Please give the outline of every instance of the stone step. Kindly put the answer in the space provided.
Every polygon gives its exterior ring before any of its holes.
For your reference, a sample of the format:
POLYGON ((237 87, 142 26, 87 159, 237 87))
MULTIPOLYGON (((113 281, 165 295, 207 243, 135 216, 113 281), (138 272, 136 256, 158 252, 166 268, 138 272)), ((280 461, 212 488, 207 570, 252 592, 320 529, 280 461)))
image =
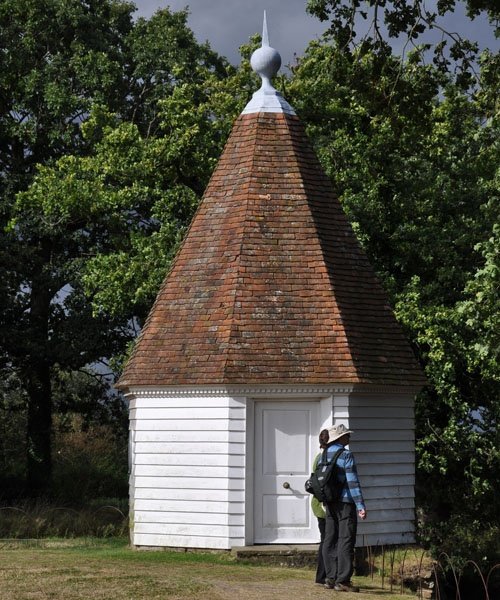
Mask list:
POLYGON ((308 566, 315 566, 317 558, 318 544, 290 545, 270 545, 261 545, 234 547, 231 550, 231 554, 239 561, 249 562, 257 564, 263 564, 281 566, 299 567, 308 566))

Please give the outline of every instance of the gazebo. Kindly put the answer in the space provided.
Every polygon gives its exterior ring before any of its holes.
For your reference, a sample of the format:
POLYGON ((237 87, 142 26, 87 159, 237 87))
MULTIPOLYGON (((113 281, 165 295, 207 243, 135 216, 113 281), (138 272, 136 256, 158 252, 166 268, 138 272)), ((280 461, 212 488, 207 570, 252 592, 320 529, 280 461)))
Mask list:
POLYGON ((133 546, 231 549, 240 545, 317 543, 317 527, 304 486, 316 454, 318 431, 340 421, 354 431, 350 446, 356 456, 369 516, 358 528, 358 545, 395 544, 414 542, 414 396, 424 382, 422 372, 367 259, 293 109, 270 83, 282 62, 277 51, 269 46, 265 26, 262 45, 252 56, 251 63, 263 83, 237 120, 183 243, 164 282, 119 384, 130 404, 130 500, 133 546))

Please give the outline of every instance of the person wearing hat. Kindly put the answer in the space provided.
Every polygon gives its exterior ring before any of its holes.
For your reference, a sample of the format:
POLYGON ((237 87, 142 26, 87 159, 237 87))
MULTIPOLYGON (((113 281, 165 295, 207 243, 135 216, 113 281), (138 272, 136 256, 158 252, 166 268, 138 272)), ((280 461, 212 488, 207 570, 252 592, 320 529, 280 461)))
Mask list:
POLYGON ((356 539, 357 523, 357 518, 364 520, 366 516, 366 510, 358 477, 354 455, 344 447, 348 445, 352 431, 347 429, 343 424, 339 424, 322 431, 320 435, 327 431, 328 435, 327 450, 327 458, 332 457, 338 449, 344 448, 337 460, 337 480, 341 490, 339 500, 325 505, 326 518, 325 523, 325 532, 322 549, 325 568, 326 572, 325 587, 337 591, 358 592, 359 588, 351 584, 351 577, 353 573, 354 549, 356 539))

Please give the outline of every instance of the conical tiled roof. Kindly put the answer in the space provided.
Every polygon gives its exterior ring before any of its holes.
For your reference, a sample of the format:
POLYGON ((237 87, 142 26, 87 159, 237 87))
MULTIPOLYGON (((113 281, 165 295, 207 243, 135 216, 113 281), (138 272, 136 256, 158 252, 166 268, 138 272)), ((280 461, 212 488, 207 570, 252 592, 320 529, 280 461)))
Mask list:
POLYGON ((237 119, 222 155, 168 276, 165 280, 118 386, 122 388, 154 386, 248 384, 315 384, 352 383, 422 385, 424 379, 408 343, 387 302, 387 298, 353 232, 327 178, 311 148, 298 117, 283 99, 270 110, 256 100, 257 93, 245 112, 237 119))

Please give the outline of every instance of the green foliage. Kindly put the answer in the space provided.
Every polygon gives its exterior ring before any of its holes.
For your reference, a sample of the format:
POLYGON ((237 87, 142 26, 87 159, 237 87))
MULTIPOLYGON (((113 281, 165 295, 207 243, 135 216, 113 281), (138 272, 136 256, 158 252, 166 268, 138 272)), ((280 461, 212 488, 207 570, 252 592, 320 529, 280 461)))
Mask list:
POLYGON ((131 27, 131 4, 114 0, 84 3, 79 0, 23 0, 1 0, 0 5, 0 46, 2 50, 0 66, 0 84, 5 91, 0 109, 0 162, 3 172, 7 171, 14 181, 9 185, 25 187, 29 182, 28 176, 36 164, 79 146, 79 124, 94 100, 114 107, 119 106, 126 93, 123 80, 123 42, 131 27))
MULTIPOLYGON (((126 493, 124 408, 88 367, 102 360, 117 372, 147 314, 190 221, 235 119, 258 84, 247 62, 259 36, 242 48, 243 63, 237 70, 196 40, 186 24, 187 13, 162 10, 149 19, 132 20, 132 5, 120 1, 0 0, 0 85, 5 92, 0 107, 0 227, 0 370, 2 385, 0 461, 11 489, 17 489, 27 467, 12 447, 26 451, 28 476, 33 491, 40 493, 51 474, 51 456, 55 456, 53 491, 70 501, 95 495, 126 493)), ((313 42, 288 79, 278 81, 303 120, 357 234, 385 286, 430 381, 417 401, 418 497, 421 536, 431 547, 466 552, 474 538, 477 558, 492 558, 498 550, 492 542, 500 526, 494 508, 499 492, 499 259, 499 55, 487 51, 480 57, 480 71, 473 95, 465 95, 474 48, 460 40, 450 54, 461 65, 458 78, 449 75, 443 46, 438 47, 434 67, 422 63, 426 47, 418 47, 402 60, 395 56, 370 13, 375 29, 356 45, 353 25, 364 6, 357 0, 348 6, 340 0, 309 0, 309 10, 332 25, 328 38, 313 42)), ((405 33, 414 40, 438 20, 418 3, 386 2, 384 15, 390 37, 405 33)), ((467 2, 471 15, 483 9, 498 17, 494 2, 467 2)), ((438 13, 453 11, 454 2, 440 2, 438 13)), ((368 2, 368 10, 381 9, 381 2, 368 2)))
POLYGON ((447 16, 452 15, 464 7, 469 18, 473 20, 480 15, 487 15, 495 36, 499 35, 500 9, 497 0, 439 0, 429 6, 422 0, 352 0, 348 3, 344 0, 307 0, 307 11, 321 20, 329 22, 328 34, 341 49, 346 50, 353 47, 369 49, 380 57, 388 57, 392 55, 391 42, 396 41, 405 41, 401 58, 406 59, 407 48, 418 53, 422 61, 432 48, 433 54, 433 63, 441 72, 454 72, 457 85, 465 89, 474 84, 475 64, 478 53, 478 42, 467 39, 452 25, 447 22, 447 16), (423 39, 429 40, 434 29, 440 32, 440 42, 422 43, 423 39), (359 30, 364 32, 360 37, 359 30))
MULTIPOLYGON (((104 103, 114 110, 122 107, 127 97, 126 81, 123 71, 127 64, 126 41, 132 27, 132 5, 116 0, 84 2, 77 0, 26 0, 22 2, 2 0, 0 4, 0 85, 3 91, 0 106, 0 227, 4 228, 12 218, 17 193, 29 187, 37 165, 45 165, 70 151, 76 154, 85 153, 85 145, 79 125, 95 102, 104 103)), ((0 278, 2 288, 0 298, 0 367, 15 374, 22 385, 27 405, 27 450, 28 478, 33 491, 41 490, 50 482, 51 370, 55 364, 67 369, 79 368, 104 353, 115 352, 120 333, 105 335, 106 326, 115 326, 107 319, 93 317, 76 276, 76 260, 80 241, 65 231, 58 238, 37 213, 30 209, 0 239, 0 278)))
POLYGON ((26 431, 26 400, 22 384, 14 373, 5 373, 0 382, 0 471, 1 475, 0 484, 2 491, 0 498, 19 496, 24 491, 25 469, 26 443, 24 432, 26 431))
POLYGON ((94 315, 106 314, 125 319, 144 319, 155 296, 170 261, 198 204, 199 194, 204 188, 220 154, 235 111, 241 106, 241 96, 231 94, 217 78, 207 71, 203 87, 203 98, 198 84, 178 84, 169 96, 158 103, 156 136, 143 137, 137 125, 121 121, 98 106, 83 126, 84 138, 93 138, 93 152, 85 157, 66 155, 53 166, 40 168, 30 189, 17 196, 16 215, 22 215, 24 223, 16 216, 11 226, 25 236, 24 222, 31 232, 34 226, 46 236, 57 238, 66 233, 66 246, 71 242, 70 231, 79 250, 75 254, 75 269, 93 304, 94 315), (207 90, 214 93, 209 99, 207 90))
MULTIPOLYGON (((52 380, 52 396, 55 414, 52 431, 53 481, 50 495, 64 506, 89 506, 93 498, 116 497, 126 498, 128 492, 128 462, 127 458, 128 438, 128 416, 125 404, 119 396, 110 392, 108 377, 98 375, 92 370, 73 372, 56 369, 52 380)), ((21 382, 13 376, 3 382, 0 410, 0 484, 1 490, 0 501, 10 504, 26 494, 25 472, 26 468, 26 424, 28 413, 26 395, 23 391, 21 382)))
POLYGON ((468 370, 472 372, 477 371, 493 382, 500 382, 500 298, 498 292, 500 288, 500 260, 499 256, 500 240, 500 226, 495 224, 490 238, 477 244, 475 249, 481 252, 484 261, 467 284, 465 288, 464 300, 459 303, 457 307, 464 330, 464 344, 466 348, 466 353, 468 370))
POLYGON ((0 2, 3 50, 0 77, 12 103, 0 106, 0 129, 5 146, 0 155, 1 226, 9 225, 0 242, 0 270, 2 314, 0 321, 0 366, 15 372, 26 393, 28 439, 27 448, 29 484, 35 494, 51 483, 51 433, 53 414, 53 386, 58 373, 69 373, 100 360, 121 355, 134 334, 134 326, 144 318, 176 247, 192 215, 226 135, 230 114, 221 119, 219 110, 235 104, 241 96, 232 97, 222 83, 233 70, 206 45, 199 45, 186 25, 187 12, 158 11, 151 19, 131 22, 132 5, 116 0, 93 2, 48 0, 17 3, 7 0, 0 2), (211 94, 217 92, 221 107, 210 104, 211 94))
MULTIPOLYGON (((472 557, 467 541, 482 523, 483 540, 491 540, 500 525, 494 508, 499 492, 500 460, 497 426, 499 418, 499 374, 498 227, 500 199, 498 168, 500 156, 498 116, 492 111, 494 90, 498 88, 498 72, 491 54, 483 56, 483 86, 474 98, 466 97, 457 85, 438 70, 421 64, 416 54, 403 65, 394 58, 360 48, 351 53, 326 42, 313 42, 295 71, 290 87, 292 103, 305 121, 323 166, 329 175, 358 236, 391 297, 392 303, 425 369, 429 384, 417 400, 417 443, 418 459, 417 500, 422 510, 420 535, 440 548, 453 541, 454 551, 472 557), (462 531, 462 544, 457 544, 457 534, 462 531), (443 477, 449 493, 443 494, 443 477), (474 512, 483 515, 479 523, 474 512)), ((474 556, 492 559, 498 548, 477 543, 474 556)))
POLYGON ((126 411, 122 410, 122 423, 84 423, 80 415, 68 414, 58 418, 54 426, 53 465, 53 478, 52 495, 57 501, 73 507, 89 507, 94 499, 105 498, 128 498, 128 424, 126 420, 126 411))

